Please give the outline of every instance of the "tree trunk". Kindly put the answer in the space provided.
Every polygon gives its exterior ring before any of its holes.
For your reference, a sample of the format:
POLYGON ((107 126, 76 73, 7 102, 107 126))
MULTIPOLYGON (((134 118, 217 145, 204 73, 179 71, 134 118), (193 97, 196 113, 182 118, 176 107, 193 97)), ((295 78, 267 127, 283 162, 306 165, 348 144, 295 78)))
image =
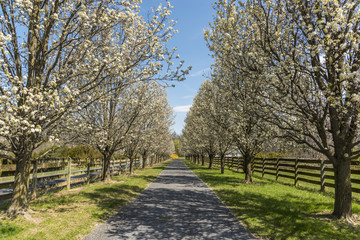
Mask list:
POLYGON ((201 163, 203 167, 205 164, 205 159, 204 155, 201 155, 201 161, 203 163, 201 163))
POLYGON ((243 170, 245 174, 245 183, 252 183, 252 179, 251 166, 251 162, 252 158, 249 156, 244 156, 244 161, 243 170))
POLYGON ((16 166, 14 183, 13 188, 13 194, 10 207, 8 209, 8 214, 13 215, 22 214, 27 211, 28 207, 29 180, 31 162, 30 164, 31 155, 31 151, 29 153, 21 155, 16 156, 16 166))
POLYGON ((351 164, 350 160, 341 159, 337 159, 337 164, 334 164, 335 189, 335 199, 333 215, 334 216, 339 219, 344 218, 349 221, 352 221, 351 216, 352 218, 352 200, 351 177, 351 164))
POLYGON ((128 160, 130 161, 129 170, 129 174, 132 175, 133 171, 133 158, 132 157, 128 160))
POLYGON ((146 166, 147 156, 146 154, 143 154, 142 158, 143 160, 142 164, 142 168, 145 169, 146 166))
POLYGON ((211 169, 212 167, 214 155, 210 154, 209 157, 209 167, 207 168, 211 169))
POLYGON ((224 156, 222 155, 220 156, 221 170, 221 174, 224 174, 225 165, 224 156))
POLYGON ((103 153, 103 159, 104 163, 103 164, 102 177, 102 181, 105 182, 109 182, 111 180, 110 173, 110 163, 111 155, 113 154, 106 154, 104 155, 103 153))

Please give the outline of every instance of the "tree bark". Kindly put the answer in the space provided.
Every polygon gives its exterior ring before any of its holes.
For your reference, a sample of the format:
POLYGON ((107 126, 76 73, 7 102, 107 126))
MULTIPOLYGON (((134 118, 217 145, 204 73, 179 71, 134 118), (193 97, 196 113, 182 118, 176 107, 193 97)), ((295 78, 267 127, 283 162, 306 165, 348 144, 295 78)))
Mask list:
POLYGON ((201 163, 203 167, 205 164, 205 159, 204 155, 201 155, 201 161, 203 163, 201 163))
POLYGON ((224 173, 225 166, 224 155, 221 155, 220 157, 221 169, 221 174, 225 174, 224 173))
POLYGON ((212 169, 213 160, 214 156, 215 155, 211 154, 209 156, 209 167, 207 168, 212 169))
POLYGON ((244 161, 243 170, 245 174, 245 183, 250 183, 254 182, 252 180, 251 165, 251 161, 253 159, 249 156, 245 155, 244 157, 244 161))
POLYGON ((129 159, 130 164, 129 167, 129 174, 132 175, 133 171, 133 159, 131 156, 129 159))
POLYGON ((143 161, 142 163, 142 167, 144 170, 146 166, 147 156, 148 155, 144 154, 142 156, 143 161))
POLYGON ((30 172, 30 168, 31 164, 30 161, 32 153, 30 152, 25 154, 21 154, 16 156, 16 167, 14 183, 13 188, 13 194, 10 207, 8 209, 8 214, 13 215, 22 214, 27 211, 28 207, 29 180, 30 172))
POLYGON ((113 154, 103 154, 103 162, 104 160, 102 175, 102 181, 105 182, 109 182, 111 180, 110 173, 110 163, 111 155, 113 154))
POLYGON ((351 216, 352 218, 352 200, 351 177, 351 164, 350 160, 341 159, 337 159, 337 164, 333 164, 334 168, 335 186, 335 200, 334 207, 333 216, 339 219, 344 218, 349 221, 352 221, 351 216))

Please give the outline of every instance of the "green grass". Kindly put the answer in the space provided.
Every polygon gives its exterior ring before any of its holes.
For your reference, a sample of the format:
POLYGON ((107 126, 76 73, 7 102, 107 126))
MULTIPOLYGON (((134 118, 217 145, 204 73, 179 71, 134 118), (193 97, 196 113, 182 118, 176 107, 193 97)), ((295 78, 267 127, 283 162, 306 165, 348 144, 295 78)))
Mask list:
MULTIPOLYGON (((235 216, 254 234, 262 238, 271 239, 358 239, 360 235, 360 225, 352 225, 343 220, 332 220, 330 216, 333 206, 333 194, 324 194, 317 191, 295 188, 294 186, 282 184, 269 179, 259 178, 254 175, 254 184, 243 184, 244 174, 231 170, 225 170, 225 174, 221 174, 219 169, 208 170, 206 166, 202 167, 186 161, 187 165, 206 183, 212 188, 219 197, 230 209, 235 216)), ((353 201, 353 214, 360 214, 360 203, 353 201)))
MULTIPOLYGON (((298 187, 308 188, 309 189, 317 191, 321 189, 320 184, 315 184, 299 180, 298 183, 298 187)), ((294 185, 294 179, 287 178, 283 177, 279 177, 277 181, 281 183, 292 185, 294 185)), ((298 177, 316 181, 320 183, 320 177, 314 177, 306 175, 301 174, 299 173, 298 177)), ((305 169, 303 165, 300 165, 300 167, 299 171, 303 172, 319 174, 320 176, 320 171, 312 170, 305 169)), ((276 176, 274 175, 269 174, 265 174, 263 178, 267 179, 276 181, 276 176)), ((330 187, 325 187, 325 192, 329 193, 334 194, 335 190, 334 188, 330 187)), ((353 192, 352 195, 354 199, 360 201, 360 193, 353 192)), ((360 174, 352 174, 351 178, 360 180, 360 174)), ((288 175, 289 176, 294 177, 294 174, 290 173, 284 172, 280 170, 280 174, 288 175)), ((328 176, 334 176, 334 172, 330 171, 326 171, 325 174, 328 176)), ((354 183, 352 183, 352 187, 359 189, 360 189, 360 184, 354 183)), ((262 174, 258 172, 254 172, 253 175, 259 178, 262 178, 261 176, 262 174)), ((334 180, 330 179, 325 179, 325 182, 328 183, 334 184, 334 180)), ((220 164, 218 162, 214 162, 213 166, 216 167, 220 167, 220 164)), ((276 175, 276 171, 267 169, 266 171, 271 172, 276 175)), ((231 168, 235 170, 237 168, 231 168)), ((208 162, 205 163, 208 165, 208 162)))
POLYGON ((136 170, 135 175, 130 176, 126 175, 114 176, 111 183, 96 183, 75 188, 68 191, 65 190, 54 193, 50 193, 42 196, 30 204, 30 217, 23 216, 11 219, 6 216, 5 212, 9 204, 0 205, 0 239, 23 239, 27 240, 34 239, 81 239, 91 232, 94 228, 96 224, 102 222, 107 219, 130 201, 151 183, 170 161, 166 162, 144 170, 136 170))

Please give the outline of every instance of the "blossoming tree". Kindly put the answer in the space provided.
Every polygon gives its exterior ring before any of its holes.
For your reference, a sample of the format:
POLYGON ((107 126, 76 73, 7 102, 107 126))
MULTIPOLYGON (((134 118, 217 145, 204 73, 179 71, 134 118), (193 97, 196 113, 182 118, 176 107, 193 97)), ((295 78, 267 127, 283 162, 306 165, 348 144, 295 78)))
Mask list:
POLYGON ((360 102, 359 91, 359 53, 360 33, 359 22, 360 14, 358 1, 343 1, 329 0, 325 1, 251 0, 245 2, 232 0, 228 1, 219 0, 217 6, 219 7, 218 24, 224 26, 225 36, 230 40, 223 43, 225 51, 237 53, 237 58, 249 59, 248 64, 241 64, 242 71, 246 71, 250 74, 258 74, 258 81, 262 81, 267 90, 261 105, 266 112, 266 120, 280 128, 286 137, 298 143, 303 144, 321 153, 331 161, 334 167, 335 191, 335 199, 333 215, 338 218, 345 218, 351 221, 352 209, 351 178, 350 161, 358 157, 359 107, 360 102))
MULTIPOLYGON (((9 159, 16 163, 14 191, 9 213, 14 214, 26 211, 28 205, 27 198, 29 182, 30 162, 33 150, 46 141, 56 138, 56 129, 60 129, 58 124, 71 112, 75 112, 101 97, 104 92, 98 92, 97 86, 106 83, 110 76, 120 76, 133 71, 138 64, 149 64, 142 73, 146 77, 152 69, 162 70, 163 64, 156 60, 160 58, 170 66, 172 57, 164 59, 174 53, 161 46, 172 36, 173 26, 165 27, 171 6, 161 7, 154 11, 154 17, 147 22, 139 13, 139 0, 119 1, 108 0, 50 1, 15 1, 5 0, 0 2, 0 113, 0 137, 5 140, 0 143, 1 157, 9 159)), ((168 74, 175 74, 180 70, 177 68, 168 74)))

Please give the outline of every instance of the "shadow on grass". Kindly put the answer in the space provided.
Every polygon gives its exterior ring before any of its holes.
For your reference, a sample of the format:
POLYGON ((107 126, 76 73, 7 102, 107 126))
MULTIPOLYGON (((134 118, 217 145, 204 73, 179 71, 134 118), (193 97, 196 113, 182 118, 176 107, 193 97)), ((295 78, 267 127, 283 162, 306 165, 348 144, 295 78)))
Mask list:
POLYGON ((332 220, 324 221, 320 221, 311 213, 313 209, 331 209, 331 205, 317 201, 313 198, 305 202, 303 198, 290 194, 286 194, 282 199, 266 196, 248 191, 243 193, 233 190, 227 189, 215 191, 220 198, 231 208, 232 212, 248 225, 250 231, 254 231, 263 236, 278 239, 296 238, 305 239, 356 239, 360 234, 360 227, 350 225, 342 221, 336 221, 332 220))
POLYGON ((9 223, 4 224, 0 222, 0 235, 1 239, 5 239, 9 237, 14 236, 23 230, 22 228, 14 225, 8 224, 9 223))
MULTIPOLYGON (((69 191, 62 191, 59 189, 54 190, 41 196, 36 200, 30 203, 30 208, 39 214, 40 218, 45 217, 55 217, 62 221, 77 211, 87 211, 90 215, 92 219, 105 220, 118 211, 147 187, 148 184, 156 179, 159 172, 165 168, 167 164, 165 164, 142 170, 138 170, 135 175, 127 176, 121 175, 112 177, 113 182, 109 183, 104 183, 98 182, 88 185, 82 185, 74 187, 69 191)), ((6 238, 17 238, 25 228, 9 219, 5 218, 0 220, 0 239, 6 238)), ((0 204, 0 215, 6 216, 6 212, 10 205, 10 201, 0 204)))
MULTIPOLYGON (((74 193, 67 193, 56 197, 52 195, 40 199, 33 202, 31 206, 39 211, 46 211, 50 209, 55 212, 65 212, 72 211, 83 204, 95 204, 99 209, 91 214, 95 218, 103 220, 107 219, 112 214, 126 204, 145 188, 133 185, 120 183, 106 184, 95 186, 90 186, 90 189, 74 193)), ((135 178, 145 180, 150 182, 157 177, 150 176, 134 176, 135 178)))
POLYGON ((246 185, 242 184, 244 174, 239 173, 234 170, 227 170, 224 175, 214 171, 210 171, 203 167, 190 164, 189 165, 201 179, 212 187, 216 193, 239 219, 246 225, 250 231, 257 234, 262 237, 274 239, 357 239, 360 235, 360 226, 354 226, 347 223, 343 220, 334 220, 320 216, 328 215, 333 207, 333 202, 324 200, 329 197, 327 193, 319 197, 319 192, 304 188, 299 189, 290 185, 285 186, 281 183, 267 179, 259 178, 254 178, 255 184, 246 185), (315 213, 323 212, 319 215, 315 213))

